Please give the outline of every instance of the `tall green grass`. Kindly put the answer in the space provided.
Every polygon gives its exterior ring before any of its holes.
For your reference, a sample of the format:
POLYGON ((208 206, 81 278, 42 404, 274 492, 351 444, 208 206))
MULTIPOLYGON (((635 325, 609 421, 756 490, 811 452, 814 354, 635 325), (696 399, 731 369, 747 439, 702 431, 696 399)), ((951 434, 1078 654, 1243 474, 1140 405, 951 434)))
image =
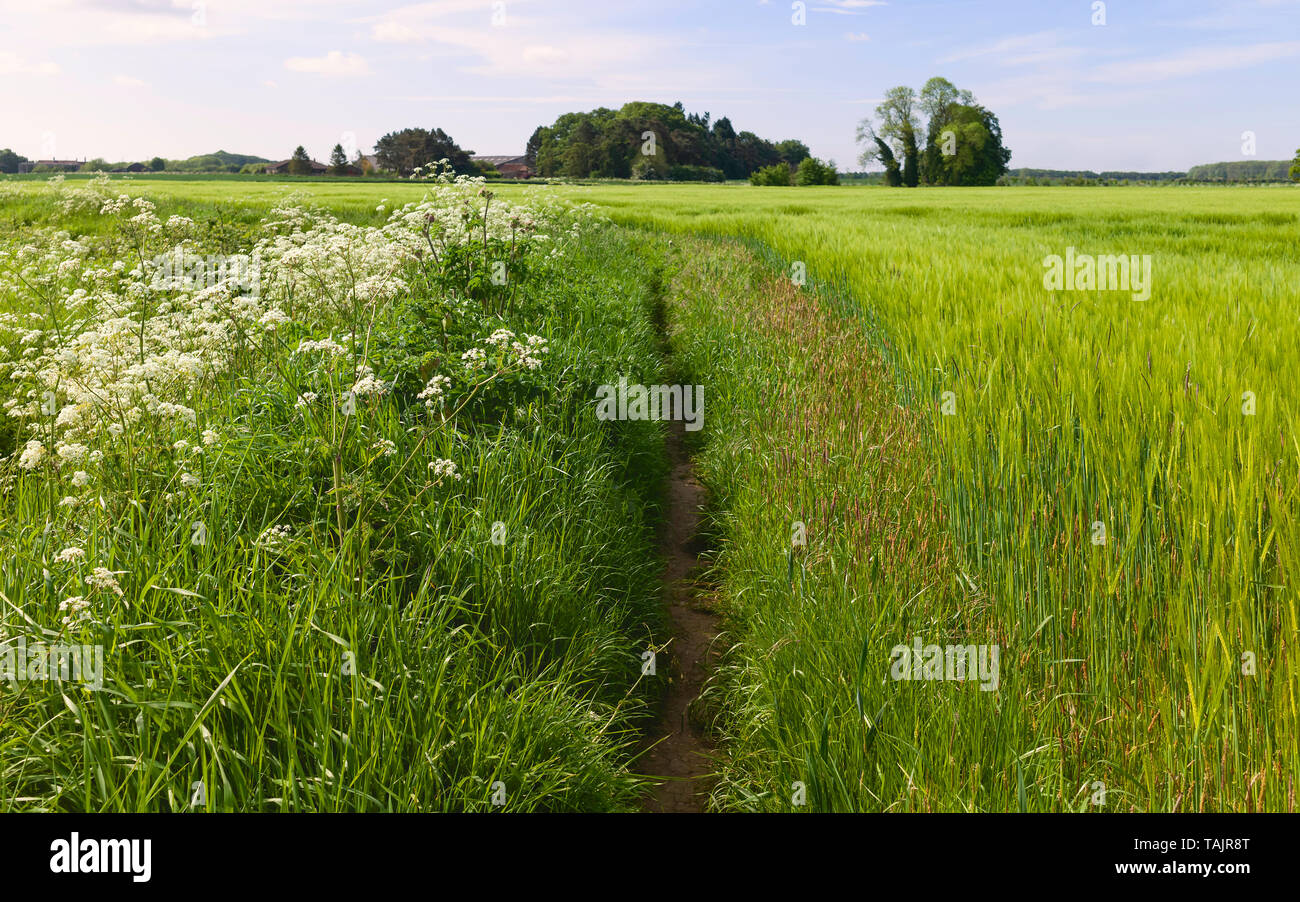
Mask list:
MULTIPOLYGON (((0 811, 457 811, 622 810, 635 807, 641 784, 628 758, 658 686, 641 674, 641 655, 661 629, 654 526, 665 461, 662 434, 648 423, 600 424, 590 410, 596 387, 634 369, 650 379, 661 367, 653 322, 658 266, 653 250, 610 230, 598 230, 535 266, 505 324, 547 337, 551 348, 538 372, 488 386, 451 428, 430 432, 411 419, 410 388, 399 384, 392 399, 365 403, 350 431, 335 418, 307 416, 294 406, 303 365, 271 344, 248 356, 195 404, 205 422, 226 423, 220 441, 185 463, 199 482, 183 485, 168 452, 151 458, 122 447, 106 458, 103 492, 68 508, 45 478, 8 469, 0 494, 0 640, 102 644, 105 684, 98 692, 69 681, 0 683, 0 811), (118 573, 122 598, 97 597, 92 621, 64 628, 57 603, 83 583, 92 563, 118 573), (463 478, 434 478, 425 465, 432 458, 454 459, 463 478), (274 524, 291 528, 280 548, 261 540, 274 524), (84 561, 54 560, 67 545, 85 549, 84 561), (391 457, 374 451, 381 439, 396 446, 391 457)), ((390 359, 423 361, 445 348, 412 324, 431 299, 418 289, 376 312, 369 337, 390 359)), ((6 201, 2 216, 34 219, 86 234, 106 261, 121 250, 92 217, 63 216, 6 201)), ((31 299, 13 294, 0 309, 27 314, 31 299)), ((51 240, 46 232, 18 233, 15 242, 51 240)), ((21 447, 9 431, 1 456, 21 447)))
POLYGON ((824 347, 762 336, 730 339, 736 318, 706 296, 727 289, 730 305, 752 310, 753 285, 727 277, 680 299, 688 352, 723 385, 713 389, 706 431, 726 448, 724 576, 739 590, 737 634, 754 700, 731 752, 737 768, 719 800, 724 804, 788 805, 790 781, 809 780, 813 808, 1018 810, 1292 810, 1300 747, 1297 713, 1297 512, 1295 304, 1300 277, 1300 193, 1287 189, 869 191, 851 189, 804 191, 670 188, 655 192, 585 192, 622 221, 674 232, 736 235, 771 251, 778 273, 801 260, 830 317, 843 317, 888 362, 896 398, 921 415, 943 516, 895 525, 897 542, 929 541, 932 524, 943 521, 953 561, 941 580, 921 571, 899 584, 871 579, 862 548, 842 547, 844 523, 831 520, 819 546, 806 621, 786 599, 787 541, 777 520, 820 506, 843 512, 844 496, 875 504, 856 471, 840 474, 856 424, 873 422, 870 388, 789 369, 786 353, 822 359, 824 347), (804 446, 780 416, 756 428, 736 411, 769 412, 789 379, 803 379, 820 405, 842 396, 867 398, 841 434, 804 416, 797 420, 824 439, 821 455, 803 457, 778 517, 758 498, 736 501, 737 485, 760 479, 774 452, 804 446), (889 647, 931 640, 999 643, 1002 683, 996 694, 955 683, 907 684, 887 680, 889 647), (1146 303, 1119 292, 1046 292, 1042 259, 1069 247, 1086 254, 1151 254, 1155 289, 1146 303), (751 619, 768 607, 792 624, 780 644, 751 619), (952 392, 956 412, 943 414, 943 392, 952 392))

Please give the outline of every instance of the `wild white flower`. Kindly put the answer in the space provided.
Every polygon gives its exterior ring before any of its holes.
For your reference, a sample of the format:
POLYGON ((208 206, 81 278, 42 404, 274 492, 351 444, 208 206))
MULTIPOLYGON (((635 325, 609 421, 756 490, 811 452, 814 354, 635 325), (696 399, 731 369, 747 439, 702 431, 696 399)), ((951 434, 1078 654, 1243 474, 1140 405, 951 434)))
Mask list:
POLYGON ((205 429, 202 434, 202 443, 206 446, 214 446, 219 440, 219 434, 215 431, 211 429, 205 429))
POLYGON ((24 449, 19 459, 19 466, 24 469, 31 470, 37 468, 46 455, 46 450, 44 444, 38 440, 29 440, 26 444, 24 449))
POLYGON ((74 487, 83 487, 90 483, 90 475, 85 471, 76 471, 73 476, 71 482, 74 487))
POLYGON ((535 335, 527 335, 526 343, 512 342, 511 347, 515 355, 517 363, 530 370, 534 370, 540 367, 541 363, 540 356, 548 352, 547 340, 535 335))
POLYGON ((365 364, 361 364, 356 367, 357 379, 350 390, 353 396, 361 396, 372 395, 381 396, 387 392, 388 388, 385 382, 375 379, 373 370, 365 364))
POLYGON ((392 456, 396 453, 396 447, 395 443, 387 439, 380 439, 372 445, 372 449, 380 452, 381 456, 387 457, 392 456))
POLYGON ((295 404, 295 408, 302 408, 308 406, 316 401, 319 397, 317 393, 313 392, 306 392, 300 395, 299 395, 295 404))
POLYGON ((493 332, 488 338, 484 340, 486 345, 502 348, 509 344, 515 337, 513 332, 504 328, 500 328, 493 332))
POLYGON ((86 445, 78 443, 60 443, 56 444, 55 452, 62 462, 69 463, 74 463, 82 460, 87 457, 89 453, 89 449, 86 445))
POLYGON ((117 574, 103 567, 95 567, 90 576, 85 577, 85 582, 94 589, 110 591, 120 597, 124 594, 116 578, 117 574))
POLYGON ((294 353, 298 354, 316 352, 321 352, 337 356, 347 353, 347 349, 330 338, 319 340, 302 340, 294 353))
POLYGON ((55 563, 72 563, 84 559, 85 553, 83 549, 75 546, 71 546, 64 549, 54 556, 55 563))
POLYGON ((479 366, 485 358, 484 352, 481 348, 471 347, 462 354, 462 359, 465 363, 467 367, 473 368, 479 366))
POLYGON ((269 527, 261 533, 255 541, 255 545, 262 550, 273 552, 279 551, 288 546, 292 540, 292 528, 288 525, 277 525, 269 527))
POLYGON ((202 485, 202 480, 198 477, 189 473, 182 473, 180 476, 180 481, 182 486, 192 488, 198 487, 202 485))
POLYGON ((442 375, 434 375, 427 382, 424 389, 417 395, 417 399, 424 401, 427 408, 432 409, 445 398, 445 389, 451 382, 450 378, 442 375))
POLYGON ((457 466, 453 461, 445 459, 436 459, 428 465, 437 480, 441 481, 442 478, 450 478, 456 480, 462 479, 461 475, 457 471, 457 466))
POLYGON ((82 596, 72 596, 61 601, 58 607, 59 611, 65 614, 61 621, 65 627, 75 626, 79 623, 90 619, 89 601, 82 596))

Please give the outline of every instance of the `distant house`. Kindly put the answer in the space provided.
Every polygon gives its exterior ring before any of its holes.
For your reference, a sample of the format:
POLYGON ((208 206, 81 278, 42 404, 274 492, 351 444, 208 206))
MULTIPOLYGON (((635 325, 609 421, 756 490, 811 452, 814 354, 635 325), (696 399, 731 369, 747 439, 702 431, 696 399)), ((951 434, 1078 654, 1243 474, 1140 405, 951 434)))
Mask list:
POLYGON ((85 161, 53 160, 40 160, 36 161, 30 161, 19 164, 19 173, 29 173, 33 171, 38 167, 43 167, 57 169, 72 172, 78 171, 85 161))
POLYGON ((504 178, 527 179, 532 177, 533 173, 524 156, 493 155, 487 156, 476 155, 471 157, 473 162, 491 164, 504 178))
MULTIPOLYGON (((291 158, 273 163, 268 163, 265 170, 267 174, 288 174, 291 158)), ((311 168, 310 175, 321 175, 326 173, 329 167, 314 160, 308 161, 311 168)))
POLYGON ((143 163, 136 162, 123 167, 112 170, 114 172, 122 172, 137 173, 147 171, 147 168, 143 163))
MULTIPOLYGON (((284 160, 279 162, 267 164, 265 170, 266 174, 288 174, 291 160, 284 160)), ((310 175, 327 175, 332 174, 328 165, 313 160, 309 161, 311 168, 310 175)), ((344 166, 340 175, 359 176, 363 174, 362 170, 358 167, 349 163, 344 166)))

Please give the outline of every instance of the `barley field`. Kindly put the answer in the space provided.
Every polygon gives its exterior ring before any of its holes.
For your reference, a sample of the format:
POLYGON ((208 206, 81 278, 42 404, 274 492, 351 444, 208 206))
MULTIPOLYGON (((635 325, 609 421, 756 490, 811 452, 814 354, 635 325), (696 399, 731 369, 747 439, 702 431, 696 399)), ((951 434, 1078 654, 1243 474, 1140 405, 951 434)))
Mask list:
POLYGON ((663 423, 597 419, 597 387, 620 380, 703 385, 704 430, 685 436, 708 496, 698 585, 719 622, 716 668, 692 713, 711 738, 709 809, 728 811, 1293 811, 1300 751, 1297 588, 1288 580, 1300 554, 1296 374, 1288 365, 1300 325, 1300 191, 1289 188, 755 188, 739 185, 496 186, 479 183, 284 185, 74 180, 0 185, 0 644, 72 642, 103 647, 102 686, 35 680, 0 683, 0 809, 54 811, 637 810, 649 783, 639 744, 669 677, 643 668, 646 651, 666 649, 658 543, 669 460, 663 423), (1048 260, 1069 255, 1147 260, 1148 291, 1047 288, 1048 260), (896 659, 915 644, 994 649, 983 680, 915 679, 896 659), (193 286, 186 260, 230 264, 216 284, 193 286))

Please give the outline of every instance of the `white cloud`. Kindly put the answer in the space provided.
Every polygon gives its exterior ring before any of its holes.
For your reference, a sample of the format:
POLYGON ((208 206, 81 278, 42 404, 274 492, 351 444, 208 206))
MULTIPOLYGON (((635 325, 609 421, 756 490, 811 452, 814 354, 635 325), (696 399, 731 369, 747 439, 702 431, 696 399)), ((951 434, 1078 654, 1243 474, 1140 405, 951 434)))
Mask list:
POLYGON ((1057 46, 1060 36, 1060 31, 1045 31, 1029 34, 1011 36, 990 44, 959 50, 938 59, 938 63, 950 63, 992 56, 1002 58, 998 61, 1013 64, 1018 60, 1027 62, 1057 46), (1018 51, 1028 51, 1012 58, 1006 55, 1018 51))
POLYGON ((1087 77, 1092 81, 1129 84, 1150 82, 1217 71, 1243 68, 1300 55, 1300 41, 1269 42, 1233 47, 1214 47, 1196 48, 1161 58, 1110 63, 1099 67, 1087 77))
POLYGON ((292 57, 285 60, 283 67, 291 71, 335 77, 352 77, 372 74, 365 59, 353 52, 346 53, 336 50, 332 50, 322 57, 292 57))
POLYGON ((13 53, 5 51, 0 51, 0 75, 18 74, 29 75, 56 75, 60 72, 60 68, 56 63, 49 61, 38 63, 29 63, 21 57, 13 53))
POLYGON ((148 83, 140 79, 122 74, 118 74, 113 77, 113 83, 118 86, 123 87, 147 87, 148 83))
POLYGON ((822 12, 829 12, 841 15, 857 15, 866 8, 887 5, 883 0, 823 0, 828 6, 811 7, 813 11, 822 12))
POLYGON ((846 39, 851 42, 865 42, 870 41, 870 36, 864 32, 853 33, 855 32, 849 32, 844 35, 846 39))

